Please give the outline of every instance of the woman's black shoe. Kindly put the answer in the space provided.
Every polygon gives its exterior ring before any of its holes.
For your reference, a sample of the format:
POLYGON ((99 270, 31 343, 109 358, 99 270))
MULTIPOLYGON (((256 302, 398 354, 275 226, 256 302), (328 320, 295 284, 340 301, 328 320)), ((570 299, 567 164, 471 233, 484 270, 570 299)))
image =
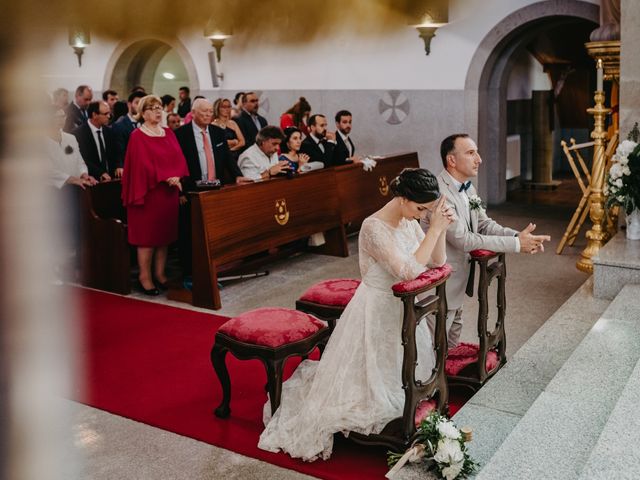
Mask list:
POLYGON ((164 282, 161 282, 156 279, 153 280, 153 281, 156 287, 160 290, 164 291, 168 290, 169 286, 169 285, 168 281, 163 283, 164 282))
POLYGON ((140 290, 141 288, 142 293, 148 296, 157 296, 161 293, 160 292, 158 289, 159 288, 145 289, 144 287, 140 282, 139 285, 140 290))

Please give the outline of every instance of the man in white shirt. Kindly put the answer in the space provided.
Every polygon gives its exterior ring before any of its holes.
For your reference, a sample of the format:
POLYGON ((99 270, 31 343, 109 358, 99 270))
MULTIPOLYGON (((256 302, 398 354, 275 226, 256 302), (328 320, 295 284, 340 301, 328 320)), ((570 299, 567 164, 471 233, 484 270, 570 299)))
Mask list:
MULTIPOLYGON (((448 308, 447 319, 447 336, 450 350, 458 344, 463 323, 462 314, 465 290, 469 296, 473 296, 473 270, 470 263, 470 252, 477 249, 485 249, 497 252, 527 253, 534 254, 544 250, 543 241, 551 241, 548 235, 534 235, 530 233, 537 227, 531 223, 520 232, 500 225, 488 217, 477 196, 476 190, 469 180, 477 176, 479 167, 482 161, 475 143, 467 134, 454 134, 444 139, 441 145, 441 156, 444 169, 437 177, 441 193, 446 195, 447 203, 456 210, 457 219, 449 227, 446 234, 447 250, 447 261, 452 267, 453 271, 446 283, 446 292, 448 308)), ((428 229, 428 218, 422 221, 423 229, 428 229)))
POLYGON ((63 109, 54 110, 53 119, 46 141, 46 153, 50 161, 50 174, 48 183, 58 189, 62 189, 65 185, 76 185, 83 189, 89 186, 94 186, 97 182, 93 177, 89 176, 87 167, 81 156, 76 138, 72 135, 62 131, 66 119, 66 115, 63 109))
POLYGON ((282 131, 277 126, 266 126, 258 132, 255 143, 241 154, 238 160, 238 165, 244 177, 256 181, 264 180, 282 173, 286 173, 290 168, 287 161, 279 161, 277 151, 284 137, 282 131))

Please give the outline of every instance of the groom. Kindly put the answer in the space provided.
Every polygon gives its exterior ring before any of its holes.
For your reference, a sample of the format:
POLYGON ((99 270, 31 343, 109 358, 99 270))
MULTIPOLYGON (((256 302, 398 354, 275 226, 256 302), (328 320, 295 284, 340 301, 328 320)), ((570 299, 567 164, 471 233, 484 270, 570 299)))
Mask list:
MULTIPOLYGON (((456 210, 457 218, 449 227, 446 234, 447 261, 452 267, 453 271, 446 284, 446 291, 448 307, 447 318, 447 333, 449 350, 458 344, 463 323, 462 314, 465 289, 469 296, 473 296, 473 279, 469 252, 476 249, 484 249, 500 252, 529 253, 533 254, 544 250, 543 241, 551 241, 548 235, 534 235, 530 233, 537 227, 531 223, 521 232, 500 225, 488 217, 481 206, 474 187, 469 180, 477 176, 479 167, 482 162, 475 142, 465 133, 451 135, 442 141, 440 150, 444 169, 437 177, 441 193, 446 194, 447 202, 456 210)), ((422 229, 428 228, 428 219, 424 219, 422 229)))

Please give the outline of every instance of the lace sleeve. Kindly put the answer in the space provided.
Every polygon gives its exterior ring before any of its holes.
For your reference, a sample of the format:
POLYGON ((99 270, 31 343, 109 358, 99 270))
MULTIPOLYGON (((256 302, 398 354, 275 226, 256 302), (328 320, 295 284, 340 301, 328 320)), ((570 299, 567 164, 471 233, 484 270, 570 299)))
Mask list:
MULTIPOLYGON (((361 252, 371 257, 393 276, 402 281, 410 280, 415 278, 425 270, 425 266, 417 262, 413 250, 407 251, 416 246, 410 246, 408 250, 403 250, 401 243, 395 238, 392 228, 386 225, 380 220, 370 218, 364 221, 360 230, 359 241, 359 247, 361 252)), ((418 242, 422 239, 414 239, 418 242)), ((414 232, 413 227, 410 231, 414 232)))

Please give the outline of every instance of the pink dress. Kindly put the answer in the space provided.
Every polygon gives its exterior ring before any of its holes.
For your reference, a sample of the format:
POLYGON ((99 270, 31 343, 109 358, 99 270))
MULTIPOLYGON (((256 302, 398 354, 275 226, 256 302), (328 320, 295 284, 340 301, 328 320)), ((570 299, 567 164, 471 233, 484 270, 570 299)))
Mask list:
POLYGON ((177 187, 171 187, 164 181, 168 178, 189 176, 186 161, 174 134, 169 128, 164 128, 165 137, 150 137, 137 128, 132 132, 127 148, 122 179, 122 201, 127 210, 128 240, 130 244, 143 247, 153 247, 169 245, 177 239, 178 227, 179 191, 177 187))

